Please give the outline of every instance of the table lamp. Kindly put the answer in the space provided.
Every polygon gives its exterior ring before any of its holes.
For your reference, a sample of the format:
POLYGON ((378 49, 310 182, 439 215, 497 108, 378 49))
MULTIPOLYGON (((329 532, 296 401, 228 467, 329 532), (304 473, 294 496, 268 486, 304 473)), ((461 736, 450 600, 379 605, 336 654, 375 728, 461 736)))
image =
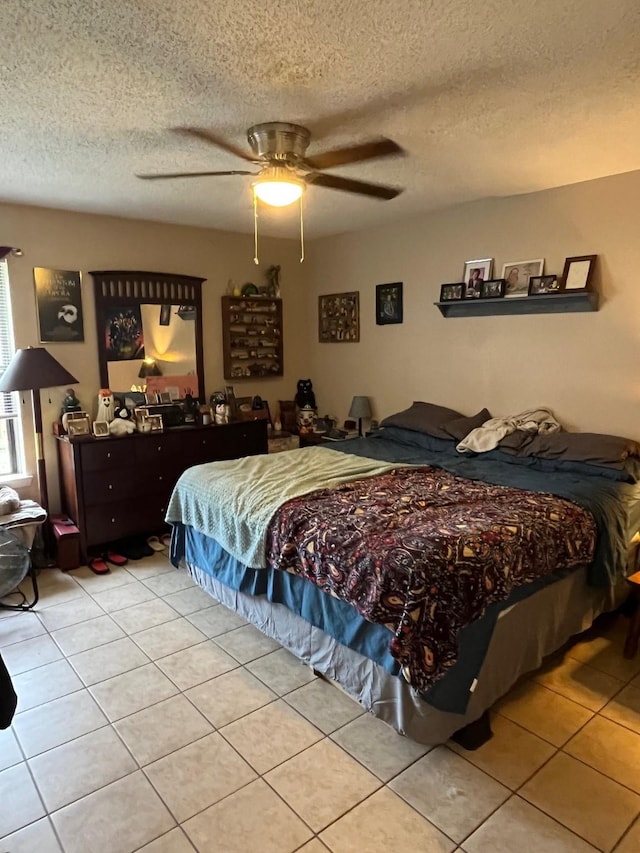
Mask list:
POLYGON ((41 507, 48 511, 48 496, 42 436, 42 415, 39 389, 77 384, 78 380, 72 375, 42 347, 29 347, 25 349, 17 350, 8 366, 0 378, 0 392, 6 392, 30 390, 32 394, 34 427, 38 477, 41 507))
POLYGON ((354 396, 351 405, 349 412, 349 418, 353 418, 358 420, 358 432, 359 436, 362 436, 362 419, 366 419, 370 418, 372 413, 368 396, 354 396))

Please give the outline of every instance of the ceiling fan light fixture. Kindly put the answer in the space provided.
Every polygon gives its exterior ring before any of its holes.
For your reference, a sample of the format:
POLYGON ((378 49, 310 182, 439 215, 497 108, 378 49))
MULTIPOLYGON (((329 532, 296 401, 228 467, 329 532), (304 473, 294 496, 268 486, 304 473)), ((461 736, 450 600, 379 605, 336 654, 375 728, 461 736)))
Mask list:
POLYGON ((305 185, 303 181, 294 177, 289 169, 277 166, 266 168, 252 185, 255 197, 261 201, 271 206, 280 207, 288 206, 301 198, 305 185))

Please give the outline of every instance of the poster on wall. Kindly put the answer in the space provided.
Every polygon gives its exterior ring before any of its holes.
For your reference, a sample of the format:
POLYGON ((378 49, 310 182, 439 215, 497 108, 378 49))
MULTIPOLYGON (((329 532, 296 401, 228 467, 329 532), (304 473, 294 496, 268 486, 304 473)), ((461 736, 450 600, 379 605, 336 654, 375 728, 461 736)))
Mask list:
POLYGON ((34 277, 39 330, 39 339, 41 343, 67 342, 84 342, 84 333, 81 288, 81 275, 79 271, 56 270, 43 268, 34 268, 34 277))
POLYGON ((105 326, 104 330, 107 361, 122 361, 136 359, 143 359, 145 356, 143 326, 140 305, 113 306, 109 305, 105 311, 105 326))

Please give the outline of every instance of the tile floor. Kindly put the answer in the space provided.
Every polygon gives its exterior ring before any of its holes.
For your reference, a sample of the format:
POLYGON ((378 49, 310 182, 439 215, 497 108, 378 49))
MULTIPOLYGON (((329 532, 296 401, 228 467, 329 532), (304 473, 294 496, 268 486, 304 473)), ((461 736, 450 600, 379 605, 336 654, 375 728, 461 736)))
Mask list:
POLYGON ((86 853, 90 851, 165 853, 397 853, 411 849, 425 853, 613 852, 632 853, 640 850, 640 656, 632 662, 621 657, 625 618, 609 619, 514 688, 494 709, 494 738, 474 753, 449 744, 430 749, 401 737, 260 633, 198 589, 184 572, 176 572, 161 553, 98 578, 85 567, 69 574, 47 569, 40 574, 42 597, 37 612, 15 614, 0 610, 0 647, 20 698, 12 729, 0 733, 0 851, 11 853, 86 853))

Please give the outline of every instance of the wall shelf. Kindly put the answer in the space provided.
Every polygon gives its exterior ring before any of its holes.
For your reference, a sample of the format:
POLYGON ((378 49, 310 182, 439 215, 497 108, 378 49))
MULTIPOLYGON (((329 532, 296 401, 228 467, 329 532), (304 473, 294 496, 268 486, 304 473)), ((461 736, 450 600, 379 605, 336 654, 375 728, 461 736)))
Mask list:
POLYGON ((456 300, 434 303, 438 308, 444 317, 469 317, 526 314, 536 314, 597 311, 599 298, 598 292, 575 292, 577 293, 566 292, 518 298, 500 298, 456 300))

